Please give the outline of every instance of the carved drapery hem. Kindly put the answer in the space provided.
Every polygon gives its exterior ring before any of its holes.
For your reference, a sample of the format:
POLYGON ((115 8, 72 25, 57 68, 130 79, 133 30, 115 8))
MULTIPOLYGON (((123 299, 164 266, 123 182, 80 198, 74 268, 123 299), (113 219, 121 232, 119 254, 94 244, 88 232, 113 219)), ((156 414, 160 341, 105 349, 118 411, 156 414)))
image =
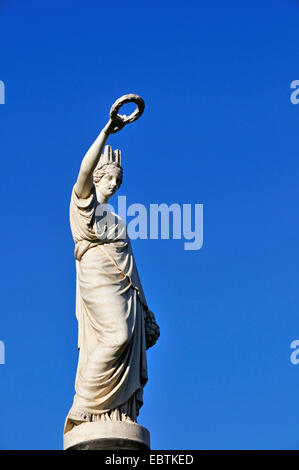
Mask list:
POLYGON ((143 403, 142 397, 143 391, 141 388, 132 395, 128 401, 122 404, 116 408, 106 411, 100 411, 97 413, 91 412, 86 409, 80 408, 74 404, 71 409, 67 417, 65 427, 64 433, 70 431, 73 427, 81 424, 86 422, 109 421, 126 421, 133 422, 137 423, 137 418, 139 414, 139 411, 143 403))

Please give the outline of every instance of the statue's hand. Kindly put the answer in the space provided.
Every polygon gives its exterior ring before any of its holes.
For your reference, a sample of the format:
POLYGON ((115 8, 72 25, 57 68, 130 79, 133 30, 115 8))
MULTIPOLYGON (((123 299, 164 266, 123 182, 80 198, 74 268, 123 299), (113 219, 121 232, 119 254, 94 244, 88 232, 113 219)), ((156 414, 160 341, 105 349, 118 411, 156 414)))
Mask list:
POLYGON ((104 132, 108 135, 113 134, 121 130, 125 125, 126 123, 121 119, 115 118, 112 120, 110 119, 106 125, 104 129, 104 132))

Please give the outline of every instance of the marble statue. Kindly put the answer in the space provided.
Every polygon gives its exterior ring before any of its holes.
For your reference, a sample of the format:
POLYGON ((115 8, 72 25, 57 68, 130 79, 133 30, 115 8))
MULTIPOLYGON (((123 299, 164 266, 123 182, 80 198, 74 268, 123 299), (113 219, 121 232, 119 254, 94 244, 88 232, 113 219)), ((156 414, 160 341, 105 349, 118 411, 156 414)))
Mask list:
POLYGON ((109 145, 105 145, 107 138, 122 129, 126 124, 139 118, 144 109, 144 101, 137 95, 130 94, 122 97, 115 102, 110 111, 110 119, 84 157, 82 162, 77 180, 72 191, 70 207, 70 223, 75 246, 76 274, 76 315, 78 322, 78 340, 79 356, 75 384, 75 392, 74 400, 65 422, 64 435, 85 423, 123 422, 136 423, 138 414, 143 402, 143 388, 148 380, 146 350, 154 345, 160 333, 153 313, 149 310, 137 269, 130 240, 124 223, 120 217, 106 208, 109 198, 113 196, 122 183, 123 174, 120 150, 113 150, 109 145), (134 102, 137 107, 129 117, 118 114, 120 107, 127 102, 134 102))

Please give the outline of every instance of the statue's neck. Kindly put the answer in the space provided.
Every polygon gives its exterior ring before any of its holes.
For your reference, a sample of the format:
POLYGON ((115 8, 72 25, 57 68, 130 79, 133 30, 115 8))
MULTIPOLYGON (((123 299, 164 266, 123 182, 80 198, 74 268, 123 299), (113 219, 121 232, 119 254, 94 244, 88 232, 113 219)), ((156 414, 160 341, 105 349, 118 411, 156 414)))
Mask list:
POLYGON ((100 204, 107 204, 109 200, 109 197, 105 197, 96 187, 96 194, 97 202, 100 204))

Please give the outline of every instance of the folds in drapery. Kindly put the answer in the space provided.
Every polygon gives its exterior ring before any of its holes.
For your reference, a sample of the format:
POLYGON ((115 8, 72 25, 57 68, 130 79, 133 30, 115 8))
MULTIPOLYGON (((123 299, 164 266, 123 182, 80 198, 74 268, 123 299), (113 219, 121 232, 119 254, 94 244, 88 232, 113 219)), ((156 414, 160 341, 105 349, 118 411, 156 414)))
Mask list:
POLYGON ((142 392, 147 379, 146 351, 144 321, 144 312, 147 307, 131 247, 130 240, 124 236, 123 227, 117 215, 111 213, 105 238, 98 235, 95 213, 96 200, 94 190, 89 198, 83 200, 78 198, 73 189, 70 211, 71 227, 75 245, 76 269, 77 273, 76 288, 76 313, 79 329, 78 339, 79 355, 75 386, 76 393, 73 404, 66 421, 65 433, 77 422, 111 419, 122 420, 130 419, 136 420, 142 401, 142 392), (119 226, 117 231, 115 225, 119 226))

